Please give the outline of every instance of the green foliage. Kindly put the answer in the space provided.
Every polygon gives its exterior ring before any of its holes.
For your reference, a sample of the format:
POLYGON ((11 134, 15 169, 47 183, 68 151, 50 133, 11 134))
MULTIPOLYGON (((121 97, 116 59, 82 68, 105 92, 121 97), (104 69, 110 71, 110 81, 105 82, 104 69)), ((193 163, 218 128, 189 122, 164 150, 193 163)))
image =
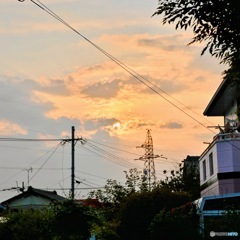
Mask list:
POLYGON ((95 213, 91 207, 85 207, 82 203, 77 203, 72 200, 68 200, 56 205, 54 208, 54 232, 59 240, 65 240, 69 239, 78 240, 85 240, 91 237, 91 231, 93 224, 98 220, 95 213))
POLYGON ((90 197, 97 198, 103 201, 104 207, 98 210, 101 216, 102 220, 101 219, 102 224, 95 226, 94 231, 103 239, 111 239, 111 237, 118 239, 118 238, 126 240, 131 239, 146 240, 149 236, 148 228, 154 216, 159 213, 160 210, 165 209, 170 209, 173 207, 179 206, 190 200, 191 196, 187 193, 181 192, 178 188, 178 191, 174 191, 170 188, 166 188, 157 184, 149 191, 141 172, 136 169, 132 169, 125 173, 126 175, 126 182, 124 186, 113 180, 108 180, 104 189, 97 191, 91 193, 90 197), (108 233, 110 236, 106 237, 108 233))
POLYGON ((0 223, 0 239, 3 240, 52 240, 81 240, 85 240, 90 238, 93 225, 98 223, 98 217, 95 212, 91 207, 86 207, 82 204, 77 203, 71 200, 54 205, 52 208, 37 210, 23 210, 18 212, 6 214, 6 219, 7 219, 4 223, 0 223))
POLYGON ((101 224, 96 225, 94 229, 94 232, 99 240, 120 240, 120 236, 117 234, 116 230, 117 224, 113 221, 109 222, 105 220, 101 222, 101 224))
POLYGON ((179 206, 190 200, 190 196, 186 193, 176 193, 171 191, 167 189, 156 188, 151 191, 134 193, 124 200, 119 211, 119 223, 118 232, 121 237, 121 239, 128 240, 134 239, 143 240, 149 239, 149 232, 148 228, 151 222, 154 217, 160 210, 165 209, 169 209, 173 207, 179 206))
POLYGON ((163 209, 169 210, 174 207, 178 207, 191 200, 191 196, 185 192, 181 192, 179 188, 176 192, 169 186, 168 188, 160 185, 155 185, 151 191, 148 189, 141 172, 136 169, 132 169, 128 172, 125 172, 126 176, 126 182, 124 186, 114 180, 108 180, 104 189, 98 191, 92 192, 89 197, 89 201, 96 198, 102 202, 98 208, 87 207, 74 201, 70 200, 51 206, 51 208, 41 211, 25 211, 9 215, 6 223, 0 224, 0 240, 28 239, 45 240, 49 239, 58 240, 75 240, 88 239, 92 233, 96 234, 99 240, 130 240, 134 239, 143 240, 150 239, 150 234, 149 227, 154 217, 163 209))
POLYGON ((6 222, 0 224, 0 239, 3 240, 45 240, 52 239, 52 231, 51 227, 53 222, 53 213, 46 209, 40 210, 42 211, 36 210, 24 210, 21 212, 11 213, 6 216, 7 220, 6 222))
POLYGON ((137 192, 142 192, 147 191, 147 186, 145 183, 144 179, 141 174, 142 174, 142 172, 137 170, 135 167, 134 169, 130 169, 129 172, 125 172, 126 178, 126 180, 125 185, 122 185, 115 180, 107 180, 107 182, 104 188, 96 191, 92 191, 89 195, 89 198, 96 198, 105 204, 101 211, 102 211, 106 220, 107 221, 111 221, 112 219, 116 219, 118 216, 119 210, 121 207, 122 202, 132 194, 136 193, 137 192))
MULTIPOLYGON (((205 227, 204 229, 205 235, 205 239, 212 239, 211 235, 210 237, 210 232, 214 231, 215 232, 237 232, 239 237, 240 231, 240 214, 239 210, 233 209, 235 208, 226 209, 222 216, 205 217, 204 222, 205 227)), ((221 239, 229 239, 229 237, 221 237, 221 239)))
POLYGON ((90 198, 96 198, 98 199, 106 205, 111 205, 112 208, 112 206, 120 204, 124 199, 126 197, 135 192, 147 191, 147 186, 141 172, 134 168, 135 169, 130 169, 128 173, 125 170, 126 181, 124 186, 119 183, 115 180, 111 180, 111 179, 107 180, 107 182, 104 188, 99 190, 90 192, 89 197, 90 198))
POLYGON ((96 191, 92 191, 89 195, 89 198, 96 198, 100 200, 102 202, 106 204, 119 204, 122 200, 128 193, 127 189, 115 180, 111 180, 109 179, 106 184, 104 188, 96 191))
MULTIPOLYGON (((168 189, 175 192, 185 192, 189 193, 192 197, 192 200, 198 199, 200 196, 200 178, 199 174, 194 165, 188 166, 187 170, 183 168, 181 164, 179 164, 179 169, 175 171, 173 170, 172 169, 170 177, 166 177, 165 180, 160 181, 159 185, 160 187, 168 189)), ((164 171, 165 175, 168 171, 164 171)))
POLYGON ((195 205, 189 202, 185 204, 178 208, 174 208, 169 211, 165 210, 161 210, 159 214, 156 215, 150 225, 149 229, 151 233, 151 240, 155 240, 164 239, 166 240, 177 239, 194 240, 201 239, 198 229, 198 223, 199 218, 197 214, 196 215, 196 210, 195 205))
MULTIPOLYGON (((224 79, 232 84, 232 85, 237 87, 239 92, 240 84, 240 72, 239 68, 240 64, 240 54, 239 56, 235 56, 237 57, 230 63, 230 68, 226 70, 223 72, 224 78, 224 79)), ((237 113, 238 119, 240 119, 240 112, 237 113)))
POLYGON ((240 6, 237 0, 201 0, 197 1, 187 0, 159 0, 159 5, 154 15, 158 15, 163 14, 163 24, 168 23, 176 23, 176 29, 185 29, 192 28, 194 36, 190 44, 197 42, 201 42, 206 41, 207 43, 202 52, 202 55, 208 49, 211 54, 219 58, 224 62, 230 63, 235 61, 235 59, 239 57, 240 43, 240 16, 239 14, 240 6))
POLYGON ((148 188, 145 176, 143 175, 141 171, 139 171, 135 168, 129 170, 129 173, 125 172, 126 178, 126 182, 125 184, 128 190, 128 193, 141 192, 149 191, 148 190, 148 188))

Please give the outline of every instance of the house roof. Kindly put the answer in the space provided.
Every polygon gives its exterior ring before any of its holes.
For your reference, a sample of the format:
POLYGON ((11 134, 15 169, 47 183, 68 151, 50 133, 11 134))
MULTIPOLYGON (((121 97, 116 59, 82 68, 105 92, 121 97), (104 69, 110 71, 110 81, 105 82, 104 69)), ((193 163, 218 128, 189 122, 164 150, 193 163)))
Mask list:
POLYGON ((89 199, 78 199, 74 200, 78 203, 81 203, 88 207, 90 206, 94 208, 99 208, 103 207, 104 204, 97 199, 93 199, 87 198, 89 199))
POLYGON ((222 82, 213 96, 211 100, 203 113, 206 116, 224 116, 227 111, 229 110, 233 103, 235 99, 239 96, 239 92, 237 91, 237 87, 232 84, 231 84, 229 80, 223 80, 222 82))
POLYGON ((34 188, 30 186, 27 191, 24 192, 5 201, 1 203, 4 207, 5 206, 19 199, 25 198, 31 196, 41 197, 47 199, 52 202, 58 202, 66 200, 67 199, 63 197, 59 195, 58 195, 56 191, 48 191, 34 188))

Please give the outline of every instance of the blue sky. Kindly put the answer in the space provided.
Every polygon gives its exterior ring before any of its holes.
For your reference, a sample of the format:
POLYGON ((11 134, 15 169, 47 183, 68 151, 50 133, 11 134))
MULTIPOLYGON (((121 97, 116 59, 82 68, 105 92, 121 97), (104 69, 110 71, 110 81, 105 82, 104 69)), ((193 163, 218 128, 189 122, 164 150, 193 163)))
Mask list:
MULTIPOLYGON (((157 179, 163 178, 162 171, 176 169, 178 164, 188 155, 200 155, 206 146, 202 142, 211 141, 214 134, 186 115, 185 111, 206 126, 222 124, 222 118, 202 119, 202 113, 222 80, 222 72, 226 66, 220 65, 218 60, 207 55, 199 56, 205 43, 187 46, 192 36, 191 31, 176 31, 173 25, 162 25, 160 16, 151 17, 157 7, 157 1, 139 0, 125 1, 97 0, 41 1, 83 35, 158 87, 158 95, 104 55, 85 40, 39 8, 30 1, 2 0, 0 11, 0 47, 1 51, 0 78, 0 136, 4 138, 50 139, 71 137, 71 127, 75 126, 77 136, 82 137, 88 141, 85 145, 77 144, 76 153, 76 176, 83 182, 77 187, 102 187, 109 178, 124 182, 124 170, 135 167, 142 170, 143 162, 133 160, 144 154, 144 149, 135 149, 145 141, 146 129, 151 129, 154 145, 154 152, 159 155, 163 154, 167 159, 156 160, 157 179), (194 112, 188 112, 190 107, 194 112), (170 95, 165 95, 162 90, 170 95), (185 105, 179 105, 179 101, 185 105)), ((31 186, 38 188, 53 189, 70 188, 71 149, 69 144, 57 147, 59 142, 12 142, 1 141, 0 146, 1 151, 0 166, 0 190, 10 189, 24 182, 26 186, 29 174, 31 186)), ((15 195, 17 191, 0 191, 0 201, 15 195)), ((86 191, 78 189, 77 197, 86 197, 86 191)), ((59 195, 68 194, 68 190, 59 191, 59 195)))

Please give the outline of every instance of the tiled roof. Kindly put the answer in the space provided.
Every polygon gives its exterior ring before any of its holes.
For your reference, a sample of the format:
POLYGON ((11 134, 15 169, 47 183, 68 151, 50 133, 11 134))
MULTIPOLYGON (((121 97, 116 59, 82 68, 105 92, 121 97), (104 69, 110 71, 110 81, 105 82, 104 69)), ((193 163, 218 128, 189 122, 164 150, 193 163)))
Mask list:
POLYGON ((34 188, 30 186, 27 191, 23 192, 22 193, 7 200, 1 203, 2 205, 6 205, 18 199, 24 198, 30 196, 39 196, 47 199, 53 202, 58 202, 66 200, 66 198, 59 195, 58 195, 56 191, 48 191, 34 188))

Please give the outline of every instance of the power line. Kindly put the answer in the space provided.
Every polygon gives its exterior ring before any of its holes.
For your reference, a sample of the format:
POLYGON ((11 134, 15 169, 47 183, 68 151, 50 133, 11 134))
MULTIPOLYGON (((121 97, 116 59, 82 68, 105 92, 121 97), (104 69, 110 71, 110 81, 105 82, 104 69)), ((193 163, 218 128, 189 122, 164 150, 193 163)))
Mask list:
MULTIPOLYGON (((131 68, 100 47, 93 42, 78 31, 64 20, 58 15, 40 1, 35 2, 34 0, 29 0, 33 3, 38 7, 44 11, 63 24, 85 40, 102 53, 119 66, 127 72, 132 76, 143 84, 151 90, 180 111, 205 128, 209 131, 215 134, 217 134, 212 130, 210 129, 197 119, 189 114, 171 101, 159 93, 154 87, 166 94, 167 96, 171 96, 163 90, 158 87, 147 79, 139 74, 131 68)), ((19 1, 23 3, 24 0, 19 1)), ((171 97, 172 99, 176 100, 175 98, 171 97)), ((186 107, 183 103, 182 105, 186 107)))
POLYGON ((93 153, 98 156, 102 157, 106 160, 108 160, 122 166, 129 168, 136 168, 136 166, 132 165, 134 164, 126 163, 126 160, 124 160, 125 162, 123 163, 123 159, 115 155, 108 152, 93 145, 87 145, 92 149, 87 148, 86 146, 82 146, 82 150, 83 149, 89 152, 93 153))
MULTIPOLYGON (((70 168, 32 168, 36 170, 37 170, 39 169, 49 171, 62 171, 62 169, 65 170, 70 170, 70 168)), ((27 168, 17 167, 0 167, 0 169, 11 170, 22 170, 22 171, 27 168)))
POLYGON ((118 148, 112 147, 108 145, 101 143, 100 143, 96 141, 91 140, 87 140, 88 142, 92 142, 105 147, 113 149, 119 151, 126 153, 133 154, 131 155, 136 155, 141 156, 139 154, 130 152, 128 151, 123 150, 118 148))
POLYGON ((94 177, 99 178, 105 180, 109 179, 108 178, 96 175, 90 173, 84 172, 86 171, 81 171, 76 169, 76 172, 80 172, 80 173, 88 175, 94 177))
MULTIPOLYGON (((39 158, 35 160, 34 160, 30 165, 24 168, 18 168, 22 171, 19 171, 15 174, 12 176, 8 178, 3 182, 0 183, 0 185, 2 185, 18 175, 21 174, 24 169, 28 169, 30 167, 39 160, 39 158)), ((46 156, 46 155, 52 151, 52 149, 43 154, 40 158, 42 158, 46 156)), ((35 168, 35 169, 40 170, 39 168, 35 168)), ((17 168, 16 169, 17 171, 17 168)))
MULTIPOLYGON (((196 118, 189 114, 174 103, 164 96, 159 93, 154 87, 166 94, 168 96, 170 96, 170 95, 144 77, 139 74, 135 71, 103 49, 97 45, 78 31, 59 16, 55 13, 49 8, 40 1, 35 2, 34 0, 29 0, 41 9, 53 17, 60 22, 73 31, 85 40, 115 63, 127 72, 132 76, 143 84, 166 101, 193 120, 205 128, 209 131, 216 135, 216 133, 212 130, 206 126, 196 118), (151 86, 147 84, 147 83, 151 84, 151 86)), ((224 141, 228 142, 231 145, 237 149, 240 150, 237 146, 225 139, 224 141)), ((175 100, 176 100, 176 99, 171 96, 171 98, 175 100)), ((22 2, 25 0, 20 0, 18 1, 22 2)), ((181 102, 177 100, 179 104, 181 102)), ((186 107, 185 105, 181 103, 182 105, 186 107)))
MULTIPOLYGON (((85 140, 88 142, 92 142, 99 145, 112 149, 122 152, 138 156, 140 156, 138 157, 142 156, 142 155, 135 153, 123 150, 118 148, 112 147, 106 144, 101 143, 93 140, 87 140, 89 139, 85 140)), ((159 161, 168 163, 179 164, 179 162, 179 161, 183 161, 182 160, 177 160, 178 162, 175 161, 169 161, 169 159, 175 160, 171 158, 162 158, 161 160, 157 160, 159 161)))
POLYGON ((67 140, 65 139, 32 139, 28 138, 30 139, 26 138, 25 139, 23 138, 8 138, 0 137, 0 141, 5 141, 9 142, 13 141, 18 142, 39 142, 52 141, 56 141, 61 142, 67 140))
MULTIPOLYGON (((210 131, 215 134, 215 132, 208 128, 203 124, 195 118, 179 107, 171 101, 159 93, 158 89, 168 96, 170 96, 170 95, 166 93, 166 92, 159 88, 148 80, 134 71, 134 70, 130 68, 120 61, 101 48, 84 36, 70 25, 52 11, 39 1, 36 2, 32 0, 29 0, 33 3, 65 25, 83 38, 109 58, 127 72, 151 90, 160 96, 168 102, 173 106, 179 110, 205 128, 206 128, 210 131)), ((117 159, 115 155, 108 153, 107 151, 103 152, 103 150, 93 145, 89 146, 95 150, 93 151, 102 152, 100 153, 104 155, 104 154, 108 156, 108 158, 115 158, 117 159)), ((48 139, 37 140, 29 139, 22 140, 24 139, 19 139, 20 142, 21 141, 52 141, 48 139)), ((227 140, 224 140, 229 143, 238 149, 240 149, 238 147, 231 143, 227 140)), ((18 140, 10 140, 10 139, 7 141, 18 141, 18 140)), ((25 0, 20 0, 18 1, 22 2, 25 0)), ((57 141, 59 140, 51 140, 53 141, 57 141)), ((173 98, 175 101, 177 100, 173 98)))
POLYGON ((37 171, 30 179, 29 181, 31 181, 43 167, 48 161, 56 151, 61 144, 59 143, 58 145, 52 153, 45 161, 37 171))

